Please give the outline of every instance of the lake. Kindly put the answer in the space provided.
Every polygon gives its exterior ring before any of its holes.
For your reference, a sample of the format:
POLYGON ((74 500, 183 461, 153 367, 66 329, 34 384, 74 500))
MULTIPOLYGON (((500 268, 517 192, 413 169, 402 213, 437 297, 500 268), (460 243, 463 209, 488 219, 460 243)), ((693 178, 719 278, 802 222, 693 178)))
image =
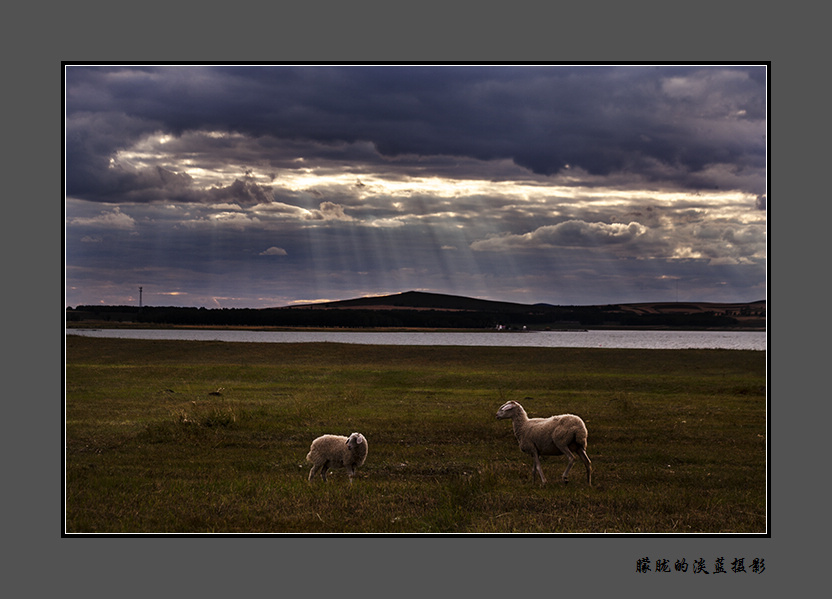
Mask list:
POLYGON ((578 331, 480 332, 353 332, 331 331, 270 331, 179 329, 74 329, 66 329, 66 334, 115 338, 242 342, 293 343, 326 342, 380 345, 440 345, 463 346, 548 347, 644 349, 720 349, 765 351, 767 347, 767 333, 763 331, 686 331, 600 330, 578 331))

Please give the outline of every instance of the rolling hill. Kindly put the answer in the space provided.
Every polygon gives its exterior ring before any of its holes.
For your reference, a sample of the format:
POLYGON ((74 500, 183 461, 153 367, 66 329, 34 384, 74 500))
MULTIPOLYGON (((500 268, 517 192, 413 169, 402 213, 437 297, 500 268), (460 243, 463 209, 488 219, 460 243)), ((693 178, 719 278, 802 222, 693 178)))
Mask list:
POLYGON ((291 306, 295 309, 362 309, 389 310, 393 309, 418 310, 480 311, 489 312, 524 312, 533 307, 525 304, 485 300, 467 297, 443 294, 414 291, 408 291, 400 293, 382 296, 373 296, 344 300, 291 306))
POLYGON ((243 308, 222 308, 216 309, 155 306, 80 306, 66 310, 67 325, 92 321, 197 326, 288 327, 297 328, 380 328, 489 329, 498 328, 502 330, 604 328, 733 329, 766 330, 766 300, 748 303, 664 302, 577 306, 561 306, 546 304, 527 304, 487 300, 461 296, 412 291, 395 294, 263 309, 243 308))
POLYGON ((566 308, 573 309, 586 308, 597 309, 607 312, 621 311, 636 314, 692 314, 696 313, 737 314, 750 312, 765 313, 766 307, 766 300, 746 303, 684 302, 647 302, 590 306, 561 306, 543 303, 527 304, 486 300, 461 296, 415 291, 409 291, 400 293, 381 296, 371 296, 351 299, 291 306, 292 309, 375 309, 380 310, 401 309, 503 312, 512 313, 558 311, 566 308))
POLYGON ((288 309, 322 310, 427 311, 441 311, 479 313, 502 315, 504 320, 536 321, 541 324, 549 317, 554 322, 588 324, 616 323, 631 326, 671 326, 686 323, 707 326, 706 321, 711 320, 713 326, 736 326, 754 328, 765 328, 766 300, 747 303, 684 302, 649 302, 587 306, 561 306, 543 303, 527 304, 486 300, 461 296, 414 291, 407 291, 402 293, 294 306, 288 309))

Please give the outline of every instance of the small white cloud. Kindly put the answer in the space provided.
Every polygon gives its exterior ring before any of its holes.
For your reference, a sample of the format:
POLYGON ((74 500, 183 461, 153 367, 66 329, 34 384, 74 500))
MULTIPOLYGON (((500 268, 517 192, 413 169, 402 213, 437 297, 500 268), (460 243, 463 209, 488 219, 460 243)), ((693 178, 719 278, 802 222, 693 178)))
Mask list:
POLYGON ((379 228, 395 228, 404 226, 405 223, 401 219, 397 218, 378 218, 380 219, 375 219, 369 223, 369 226, 379 228))
POLYGON ((319 210, 311 211, 310 212, 307 217, 310 220, 326 220, 353 221, 354 218, 346 214, 345 211, 344 206, 330 201, 326 201, 319 204, 319 210))
POLYGON ((265 256, 283 256, 287 255, 287 251, 285 249, 274 246, 267 249, 258 255, 265 256))
POLYGON ((628 243, 646 234, 648 229, 638 222, 608 224, 597 222, 587 222, 580 220, 570 220, 556 225, 547 225, 525 234, 499 236, 477 241, 471 244, 471 248, 476 251, 496 251, 514 248, 588 247, 594 247, 628 243))
POLYGON ((104 227, 121 230, 132 229, 135 227, 135 220, 128 215, 121 212, 119 207, 110 212, 102 211, 98 216, 92 217, 80 217, 71 219, 71 223, 76 225, 104 227))
POLYGON ((241 210, 241 208, 238 204, 232 203, 222 203, 218 204, 214 204, 209 207, 214 210, 232 211, 236 210, 237 211, 241 210))

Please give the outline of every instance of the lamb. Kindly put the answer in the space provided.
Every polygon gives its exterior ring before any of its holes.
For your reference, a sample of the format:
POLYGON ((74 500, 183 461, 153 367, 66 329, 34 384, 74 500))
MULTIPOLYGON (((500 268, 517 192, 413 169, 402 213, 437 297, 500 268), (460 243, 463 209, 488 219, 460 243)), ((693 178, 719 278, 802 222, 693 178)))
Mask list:
POLYGON ((531 454, 534 460, 532 475, 533 480, 537 472, 543 485, 547 482, 541 467, 540 455, 566 455, 568 463, 561 477, 564 483, 568 483, 568 476, 575 460, 575 452, 585 464, 588 482, 591 487, 591 462, 586 452, 588 432, 584 421, 578 416, 571 414, 558 415, 547 418, 529 418, 523 407, 515 401, 508 401, 500 407, 496 415, 496 419, 511 419, 515 436, 522 452, 531 454))
POLYGON ((363 465, 366 459, 368 451, 368 444, 366 438, 358 432, 354 432, 348 437, 337 435, 324 435, 317 438, 312 442, 309 452, 306 457, 307 461, 313 464, 308 477, 311 482, 315 474, 319 473, 325 482, 328 469, 343 467, 347 469, 350 483, 352 484, 357 468, 363 465))

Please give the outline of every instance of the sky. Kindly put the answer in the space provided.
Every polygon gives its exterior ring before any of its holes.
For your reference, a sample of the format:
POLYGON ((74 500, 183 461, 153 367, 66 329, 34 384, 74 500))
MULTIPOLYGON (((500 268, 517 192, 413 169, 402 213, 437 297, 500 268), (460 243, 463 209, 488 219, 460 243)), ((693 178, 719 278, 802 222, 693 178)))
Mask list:
POLYGON ((767 297, 767 68, 755 65, 72 65, 64 68, 65 305, 138 305, 141 286, 143 305, 236 308, 276 307, 419 290, 510 302, 585 305, 662 301, 750 302, 767 297))

